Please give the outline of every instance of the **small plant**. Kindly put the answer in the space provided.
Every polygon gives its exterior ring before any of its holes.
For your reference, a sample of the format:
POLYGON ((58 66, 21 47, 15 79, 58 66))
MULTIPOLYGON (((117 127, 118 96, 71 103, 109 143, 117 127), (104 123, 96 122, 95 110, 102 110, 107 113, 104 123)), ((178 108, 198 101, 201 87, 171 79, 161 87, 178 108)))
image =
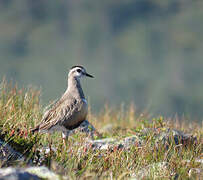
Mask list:
MULTIPOLYGON (((101 113, 96 114, 89 113, 89 120, 99 132, 105 126, 110 125, 111 130, 102 132, 96 139, 112 138, 120 140, 126 137, 137 136, 143 145, 135 144, 127 149, 116 146, 112 149, 105 150, 93 149, 91 144, 87 145, 85 142, 86 135, 80 133, 73 135, 69 138, 67 147, 63 146, 60 133, 55 133, 51 135, 51 140, 50 142, 47 134, 31 134, 30 129, 34 127, 41 120, 43 109, 40 103, 40 92, 32 88, 24 89, 18 89, 18 86, 11 83, 7 83, 4 78, 0 86, 0 140, 9 145, 17 151, 23 154, 27 161, 31 160, 36 165, 44 165, 56 172, 74 179, 87 179, 96 177, 99 179, 124 179, 137 176, 152 179, 175 178, 185 179, 189 178, 188 172, 193 168, 202 168, 202 165, 196 160, 201 158, 203 151, 202 141, 203 137, 203 129, 200 125, 193 123, 182 124, 178 121, 174 122, 161 116, 150 120, 148 113, 141 114, 137 114, 135 108, 132 104, 127 108, 122 108, 114 109, 106 105, 104 109, 101 113), (169 129, 176 129, 177 127, 196 136, 196 143, 186 148, 181 143, 177 144, 173 141, 165 147, 157 140, 160 134, 164 133, 169 129), (50 146, 54 151, 48 152, 43 148, 50 146)), ((23 166, 20 163, 14 165, 23 166)), ((0 160, 0 165, 3 163, 0 160)))

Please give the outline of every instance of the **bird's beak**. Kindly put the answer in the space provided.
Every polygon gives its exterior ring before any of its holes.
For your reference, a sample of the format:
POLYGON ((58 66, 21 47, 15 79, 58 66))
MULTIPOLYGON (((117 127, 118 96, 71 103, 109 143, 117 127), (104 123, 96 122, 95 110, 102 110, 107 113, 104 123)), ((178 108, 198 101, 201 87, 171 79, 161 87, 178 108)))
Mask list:
POLYGON ((87 73, 84 74, 88 77, 94 78, 95 77, 87 73))

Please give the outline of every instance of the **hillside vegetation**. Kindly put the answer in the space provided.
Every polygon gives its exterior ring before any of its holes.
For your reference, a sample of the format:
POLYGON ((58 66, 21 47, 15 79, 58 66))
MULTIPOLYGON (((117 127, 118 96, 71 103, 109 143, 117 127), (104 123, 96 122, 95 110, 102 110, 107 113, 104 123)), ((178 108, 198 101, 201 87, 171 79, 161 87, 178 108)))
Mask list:
POLYGON ((68 69, 74 65, 81 64, 91 73, 95 76, 95 80, 84 82, 84 89, 92 104, 92 112, 99 112, 107 101, 112 106, 118 106, 124 102, 133 101, 139 110, 145 109, 156 116, 161 114, 169 117, 177 113, 180 117, 184 114, 189 119, 202 121, 203 113, 203 70, 203 22, 203 0, 197 0, 108 0, 97 1, 89 0, 82 1, 68 0, 57 1, 49 0, 1 0, 0 5, 0 77, 4 76, 17 81, 20 87, 32 84, 43 88, 41 93, 43 104, 47 104, 50 100, 57 98, 65 90, 68 69))
POLYGON ((125 108, 121 106, 121 109, 113 109, 107 105, 97 114, 92 114, 90 107, 88 120, 92 123, 99 133, 94 137, 96 142, 99 139, 103 140, 113 138, 118 142, 127 137, 136 137, 137 139, 127 148, 120 146, 113 145, 109 148, 105 149, 95 149, 91 143, 86 143, 87 139, 85 134, 80 132, 76 132, 69 138, 67 147, 64 147, 60 133, 51 134, 51 141, 47 134, 31 134, 29 129, 36 125, 40 120, 43 112, 40 103, 40 92, 33 88, 18 89, 18 86, 8 83, 4 80, 1 84, 0 89, 0 140, 11 146, 17 151, 24 155, 26 161, 4 160, 0 160, 0 166, 5 167, 10 166, 25 167, 31 164, 35 166, 42 165, 49 167, 53 171, 58 173, 62 176, 66 176, 72 179, 95 179, 95 177, 102 179, 124 179, 138 176, 144 178, 167 179, 171 178, 182 179, 194 178, 200 176, 195 170, 198 169, 202 172, 202 162, 203 144, 202 146, 203 130, 202 125, 189 122, 189 120, 176 118, 168 119, 161 117, 151 119, 147 113, 138 114, 132 104, 125 108), (164 139, 168 142, 156 141, 162 133, 167 131, 167 129, 177 129, 192 135, 190 139, 178 141, 169 136, 169 139, 164 139), (46 153, 43 150, 44 147, 50 147, 54 150, 46 153))

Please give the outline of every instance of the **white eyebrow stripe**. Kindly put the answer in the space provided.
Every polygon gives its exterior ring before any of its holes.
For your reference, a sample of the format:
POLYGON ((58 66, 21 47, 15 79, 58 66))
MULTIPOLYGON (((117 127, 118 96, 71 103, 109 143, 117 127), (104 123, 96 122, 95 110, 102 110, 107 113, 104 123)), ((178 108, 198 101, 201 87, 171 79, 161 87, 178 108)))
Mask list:
POLYGON ((71 73, 72 71, 79 70, 77 69, 83 70, 81 68, 77 67, 76 67, 72 69, 68 72, 71 73))

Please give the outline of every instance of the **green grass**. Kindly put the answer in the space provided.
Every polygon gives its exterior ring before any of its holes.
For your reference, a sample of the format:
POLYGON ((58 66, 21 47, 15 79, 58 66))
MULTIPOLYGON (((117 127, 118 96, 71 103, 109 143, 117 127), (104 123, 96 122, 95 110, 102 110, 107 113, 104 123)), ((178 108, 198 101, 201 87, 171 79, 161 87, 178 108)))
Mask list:
MULTIPOLYGON (((140 138, 146 143, 141 147, 136 145, 127 150, 115 148, 111 151, 102 151, 98 150, 94 151, 92 148, 83 146, 86 136, 82 133, 72 135, 73 139, 69 139, 68 146, 64 147, 62 142, 60 133, 56 133, 51 136, 52 142, 52 146, 56 148, 56 151, 46 155, 42 163, 44 165, 56 172, 74 179, 93 179, 97 178, 102 179, 126 179, 137 173, 143 169, 150 169, 148 176, 144 179, 167 179, 171 178, 185 179, 189 178, 188 172, 193 168, 198 168, 202 169, 202 165, 194 160, 201 157, 203 152, 202 139, 203 141, 203 129, 202 125, 183 119, 165 119, 162 117, 151 119, 147 113, 138 114, 135 107, 131 104, 124 111, 123 107, 117 109, 113 109, 106 105, 100 113, 94 114, 89 111, 89 115, 88 119, 98 131, 102 133, 102 138, 111 137, 118 139, 133 135, 137 135, 145 128, 156 128, 162 132, 167 128, 173 128, 190 133, 197 137, 197 143, 188 147, 174 145, 176 143, 171 143, 167 149, 161 145, 155 145, 155 134, 152 132, 140 138), (152 164, 166 162, 168 167, 159 169, 155 167, 152 168, 152 164), (102 132, 103 127, 109 124, 113 125, 110 131, 102 132)), ((40 122, 42 115, 43 109, 40 103, 40 92, 34 88, 22 89, 18 89, 17 85, 8 84, 4 79, 0 86, 0 139, 12 146, 16 150, 24 154, 28 161, 33 159, 39 152, 36 150, 45 146, 49 146, 48 134, 31 134, 30 129, 40 122)), ((15 163, 15 166, 20 166, 25 167, 26 163, 15 163)), ((1 162, 0 165, 4 163, 4 166, 6 166, 5 162, 1 162)))

